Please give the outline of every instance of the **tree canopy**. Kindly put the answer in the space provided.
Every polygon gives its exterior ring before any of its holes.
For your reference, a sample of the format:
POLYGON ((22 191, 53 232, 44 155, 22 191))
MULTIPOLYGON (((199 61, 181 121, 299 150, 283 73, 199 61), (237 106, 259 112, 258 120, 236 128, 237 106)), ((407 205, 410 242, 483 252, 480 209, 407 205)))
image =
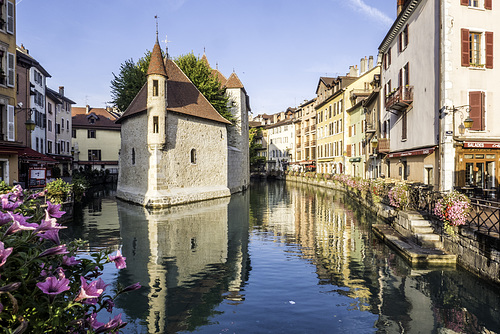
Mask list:
MULTIPOLYGON (((179 67, 188 77, 199 90, 222 116, 230 121, 234 119, 228 107, 228 98, 225 93, 225 90, 215 75, 213 75, 211 70, 207 64, 190 52, 189 54, 180 56, 174 60, 179 67)), ((134 98, 147 80, 146 74, 148 69, 151 56, 151 52, 147 51, 143 57, 139 59, 137 63, 130 59, 121 64, 118 76, 113 73, 114 78, 111 82, 111 87, 112 103, 118 107, 121 111, 125 111, 134 98)))

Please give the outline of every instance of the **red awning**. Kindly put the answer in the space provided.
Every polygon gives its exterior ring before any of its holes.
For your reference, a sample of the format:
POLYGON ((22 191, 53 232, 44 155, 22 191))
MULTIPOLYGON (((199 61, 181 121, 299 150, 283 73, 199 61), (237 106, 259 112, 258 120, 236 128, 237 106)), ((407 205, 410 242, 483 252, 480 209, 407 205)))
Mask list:
POLYGON ((423 155, 427 155, 433 153, 435 149, 435 147, 430 148, 422 149, 407 151, 392 153, 388 154, 387 157, 390 158, 403 157, 410 156, 423 155))
POLYGON ((40 161, 48 163, 57 163, 57 160, 54 159, 46 155, 27 147, 26 147, 19 150, 19 158, 20 160, 29 161, 40 162, 40 161))

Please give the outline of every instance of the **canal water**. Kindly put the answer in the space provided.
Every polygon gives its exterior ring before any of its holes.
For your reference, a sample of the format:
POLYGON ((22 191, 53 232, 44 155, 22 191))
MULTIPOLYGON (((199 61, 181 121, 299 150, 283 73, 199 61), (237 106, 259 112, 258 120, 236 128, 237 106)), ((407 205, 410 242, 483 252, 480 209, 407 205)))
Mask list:
MULTIPOLYGON (((152 211, 114 199, 113 192, 103 194, 84 204, 64 231, 67 235, 88 240, 88 252, 105 248, 120 249, 127 260, 127 268, 118 272, 112 265, 107 266, 103 278, 107 283, 127 285, 140 282, 144 288, 117 298, 113 315, 120 313, 128 324, 123 333, 443 333, 500 333, 500 288, 481 280, 461 268, 413 268, 373 235, 370 227, 377 219, 340 192, 304 185, 273 182, 253 184, 247 192, 227 198, 152 211)), ((100 320, 107 321, 111 315, 103 314, 100 320)))

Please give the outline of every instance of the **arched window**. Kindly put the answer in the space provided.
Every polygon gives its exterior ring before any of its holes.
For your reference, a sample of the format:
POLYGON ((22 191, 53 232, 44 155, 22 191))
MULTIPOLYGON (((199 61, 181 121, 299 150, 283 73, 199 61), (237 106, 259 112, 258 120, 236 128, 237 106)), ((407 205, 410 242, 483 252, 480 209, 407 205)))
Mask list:
POLYGON ((136 161, 135 157, 136 158, 135 154, 135 150, 136 149, 132 148, 132 165, 135 165, 135 159, 136 161))
POLYGON ((192 164, 196 164, 196 149, 192 149, 190 153, 191 163, 192 164))

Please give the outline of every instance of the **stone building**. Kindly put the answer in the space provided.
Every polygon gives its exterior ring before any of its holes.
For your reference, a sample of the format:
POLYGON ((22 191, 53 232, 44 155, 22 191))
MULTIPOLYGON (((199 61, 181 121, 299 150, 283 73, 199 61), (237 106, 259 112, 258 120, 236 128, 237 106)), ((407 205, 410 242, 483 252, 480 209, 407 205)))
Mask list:
POLYGON ((147 81, 117 123, 121 124, 121 145, 117 197, 149 207, 163 207, 228 196, 232 193, 246 189, 249 182, 248 143, 248 97, 240 81, 234 73, 225 83, 227 93, 230 98, 230 109, 235 119, 235 125, 223 118, 175 63, 170 58, 163 59, 158 40, 153 49, 147 75, 147 81))

